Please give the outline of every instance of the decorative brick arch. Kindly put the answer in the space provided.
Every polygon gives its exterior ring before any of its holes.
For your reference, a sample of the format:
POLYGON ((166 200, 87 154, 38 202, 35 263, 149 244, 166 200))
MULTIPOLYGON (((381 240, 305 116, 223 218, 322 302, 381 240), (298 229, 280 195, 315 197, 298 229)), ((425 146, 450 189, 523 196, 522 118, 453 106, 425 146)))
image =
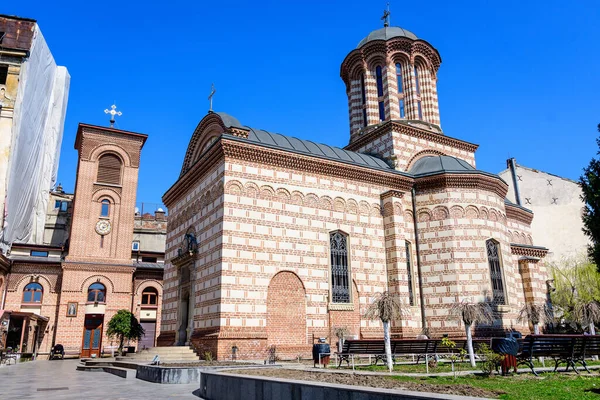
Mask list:
POLYGON ((103 275, 93 275, 84 280, 81 285, 80 290, 82 292, 86 291, 85 293, 87 294, 87 290, 90 285, 96 282, 102 283, 107 289, 107 291, 110 286, 110 293, 114 293, 115 289, 114 287, 114 283, 107 277, 103 275))
POLYGON ((268 287, 267 300, 267 344, 278 346, 297 346, 306 344, 306 291, 302 281, 296 274, 290 271, 282 271, 273 276, 268 287))
POLYGON ((38 283, 42 286, 44 295, 46 293, 55 292, 54 288, 51 282, 48 278, 43 275, 35 275, 39 278, 36 280, 32 280, 33 276, 34 275, 30 274, 23 277, 17 281, 16 285, 13 286, 12 290, 19 292, 23 292, 26 285, 30 283, 38 283))
POLYGON ((120 159, 124 166, 131 167, 132 165, 131 159, 129 153, 122 147, 116 144, 104 144, 100 145, 93 150, 90 155, 90 160, 96 162, 98 161, 100 157, 106 154, 112 154, 116 156, 120 159))
POLYGON ((136 290, 136 295, 141 295, 144 289, 151 287, 157 290, 159 298, 161 295, 162 297, 163 287, 162 283, 156 280, 150 279, 152 280, 145 280, 141 282, 138 286, 136 290))
POLYGON ((415 162, 424 157, 431 156, 442 156, 446 155, 446 154, 440 151, 432 149, 427 149, 418 152, 411 157, 408 162, 407 165, 406 171, 409 171, 412 166, 413 166, 415 162))

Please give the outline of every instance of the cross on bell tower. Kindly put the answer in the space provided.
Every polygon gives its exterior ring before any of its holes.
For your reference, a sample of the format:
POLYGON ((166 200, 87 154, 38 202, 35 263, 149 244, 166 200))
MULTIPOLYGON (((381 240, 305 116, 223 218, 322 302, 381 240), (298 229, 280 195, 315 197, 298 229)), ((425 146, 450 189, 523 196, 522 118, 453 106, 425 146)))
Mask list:
POLYGON ((114 103, 109 111, 109 109, 106 109, 104 110, 105 114, 110 114, 111 117, 110 122, 110 126, 111 128, 114 127, 115 120, 115 116, 121 116, 122 114, 122 112, 120 111, 116 111, 116 106, 114 103))

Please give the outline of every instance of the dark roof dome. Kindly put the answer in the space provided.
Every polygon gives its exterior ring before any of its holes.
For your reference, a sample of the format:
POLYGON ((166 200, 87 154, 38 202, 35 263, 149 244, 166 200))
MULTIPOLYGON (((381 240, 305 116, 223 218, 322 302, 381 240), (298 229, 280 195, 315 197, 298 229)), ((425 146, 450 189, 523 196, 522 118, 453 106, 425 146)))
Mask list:
POLYGON ((410 39, 417 40, 417 36, 413 33, 405 29, 398 27, 385 27, 371 32, 369 35, 359 42, 357 48, 359 48, 371 41, 380 40, 388 40, 395 37, 406 37, 410 39))
POLYGON ((455 173, 470 172, 477 171, 474 167, 465 161, 455 157, 442 155, 440 156, 427 156, 417 160, 411 168, 409 172, 414 175, 428 175, 447 172, 455 173))

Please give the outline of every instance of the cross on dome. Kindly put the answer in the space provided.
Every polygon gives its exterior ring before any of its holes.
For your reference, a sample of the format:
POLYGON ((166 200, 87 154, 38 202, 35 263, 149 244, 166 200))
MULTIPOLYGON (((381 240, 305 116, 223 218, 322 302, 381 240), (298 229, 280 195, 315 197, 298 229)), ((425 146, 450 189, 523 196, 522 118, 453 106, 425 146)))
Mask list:
POLYGON ((109 109, 106 109, 104 110, 105 114, 110 114, 111 117, 110 122, 110 127, 114 127, 115 120, 115 116, 121 116, 122 114, 122 112, 120 111, 116 111, 116 106, 114 103, 109 111, 109 109))
POLYGON ((390 17, 389 17, 391 13, 390 14, 389 5, 389 1, 387 4, 387 8, 385 11, 384 9, 384 13, 381 19, 382 20, 384 21, 384 27, 389 27, 390 17))

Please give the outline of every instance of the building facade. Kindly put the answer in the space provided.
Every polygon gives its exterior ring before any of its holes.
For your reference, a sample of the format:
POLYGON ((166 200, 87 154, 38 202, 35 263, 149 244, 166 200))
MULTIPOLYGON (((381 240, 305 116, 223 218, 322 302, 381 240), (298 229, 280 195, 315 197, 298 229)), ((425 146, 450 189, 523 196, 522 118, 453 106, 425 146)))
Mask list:
MULTIPOLYGON (((532 210, 536 216, 531 225, 532 234, 540 243, 544 243, 549 249, 546 261, 560 266, 569 261, 580 259, 587 256, 587 247, 590 243, 589 238, 584 234, 583 229, 582 215, 585 204, 581 198, 582 192, 578 182, 542 171, 517 164, 515 159, 508 159, 507 168, 498 175, 507 182, 509 186, 507 197, 510 201, 532 210)), ((525 243, 524 238, 516 236, 512 239, 518 243, 525 243)))
POLYGON ((103 127, 79 124, 75 146, 79 154, 75 194, 70 194, 57 190, 51 193, 46 220, 45 244, 13 243, 8 258, 3 257, 0 261, 6 260, 6 267, 0 267, 0 286, 1 291, 0 318, 7 321, 0 347, 12 347, 23 354, 47 355, 54 344, 62 344, 68 355, 77 355, 83 357, 100 356, 106 348, 117 344, 106 336, 106 324, 118 310, 127 309, 137 316, 146 332, 141 341, 133 344, 139 349, 155 346, 157 333, 160 329, 164 251, 164 241, 160 242, 166 233, 167 217, 162 209, 153 214, 136 215, 135 206, 140 155, 147 136, 141 134, 103 127))
POLYGON ((55 186, 67 104, 70 78, 66 68, 57 65, 35 20, 10 16, 0 15, 0 211, 0 249, 6 252, 14 241, 43 244, 46 212, 50 190, 55 186))
POLYGON ((276 345, 278 355, 289 358, 307 354, 314 338, 327 337, 333 342, 335 328, 346 328, 352 336, 362 338, 381 337, 381 322, 365 320, 364 310, 376 293, 387 291, 400 294, 409 312, 393 324, 392 332, 399 337, 412 337, 424 331, 435 336, 464 333, 456 319, 448 316, 451 305, 462 300, 487 301, 495 308, 496 323, 478 328, 485 332, 514 328, 524 331, 529 327, 517 323, 518 310, 526 303, 540 303, 546 300, 546 270, 542 259, 548 250, 534 243, 531 228, 533 212, 506 200, 508 184, 498 176, 475 169, 476 145, 445 135, 441 130, 435 78, 442 59, 434 47, 405 29, 387 26, 369 34, 343 61, 340 74, 346 85, 350 126, 350 143, 343 149, 247 127, 228 114, 209 112, 192 134, 179 178, 162 198, 171 213, 166 238, 163 308, 159 343, 166 345, 191 344, 201 352, 210 351, 217 357, 266 358, 266 349, 276 345))

